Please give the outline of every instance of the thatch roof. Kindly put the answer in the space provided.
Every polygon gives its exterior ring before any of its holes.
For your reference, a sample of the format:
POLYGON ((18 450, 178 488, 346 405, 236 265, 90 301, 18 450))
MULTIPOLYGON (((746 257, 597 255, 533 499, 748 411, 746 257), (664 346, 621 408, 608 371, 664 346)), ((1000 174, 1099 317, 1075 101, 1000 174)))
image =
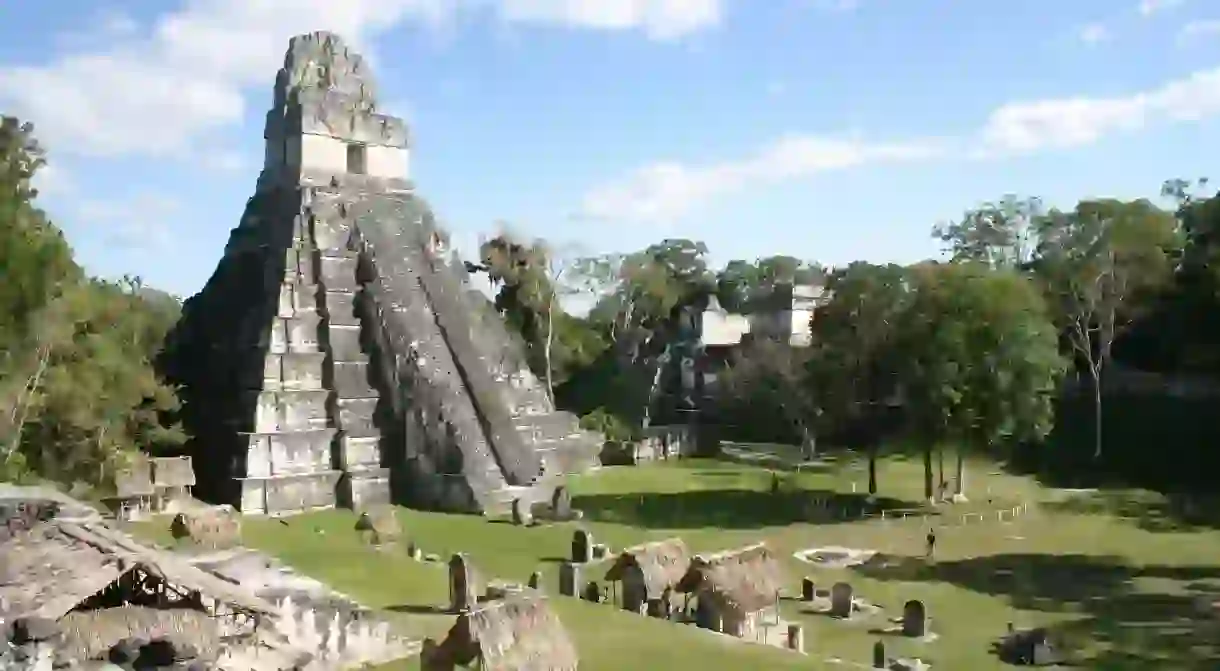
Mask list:
POLYGON ((643 576, 648 599, 658 599, 667 587, 673 587, 686 573, 690 564, 690 554, 683 540, 675 537, 631 547, 623 550, 606 574, 604 579, 611 582, 623 580, 629 568, 638 567, 643 576))
POLYGON ((678 583, 677 591, 687 593, 698 592, 709 593, 722 600, 726 606, 743 613, 756 612, 774 604, 778 594, 782 590, 785 580, 783 569, 776 557, 763 543, 711 555, 698 555, 693 558, 688 572, 678 583))
POLYGON ((167 457, 152 458, 152 479, 154 486, 159 488, 176 487, 190 487, 196 484, 191 457, 187 456, 167 457))
POLYGON ((126 499, 144 496, 151 496, 154 492, 151 463, 145 458, 137 458, 133 463, 115 474, 115 484, 117 497, 126 499))
POLYGON ((213 619, 201 611, 182 609, 157 609, 132 606, 123 606, 93 611, 76 611, 68 614, 59 622, 66 636, 63 646, 73 659, 84 660, 97 658, 115 645, 129 638, 138 637, 147 640, 168 639, 178 643, 188 644, 207 658, 214 658, 220 651, 219 632, 213 619))
POLYGON ((276 612, 273 605, 251 594, 235 584, 197 568, 179 557, 140 545, 126 535, 99 522, 69 522, 57 519, 45 522, 0 544, 0 620, 33 615, 57 620, 83 601, 102 590, 128 571, 138 568, 165 579, 169 583, 198 592, 236 608, 270 614, 276 612))
POLYGON ((449 640, 476 645, 485 671, 574 671, 579 667, 577 654, 562 624, 542 595, 534 593, 511 594, 501 600, 486 602, 475 609, 461 615, 449 633, 449 640))

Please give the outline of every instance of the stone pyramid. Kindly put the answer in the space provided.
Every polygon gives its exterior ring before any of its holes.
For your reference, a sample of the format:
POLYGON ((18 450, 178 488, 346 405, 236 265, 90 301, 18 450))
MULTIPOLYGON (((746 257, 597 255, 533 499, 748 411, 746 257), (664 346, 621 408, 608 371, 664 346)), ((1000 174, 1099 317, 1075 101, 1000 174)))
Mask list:
POLYGON ((181 388, 200 495, 250 513, 278 514, 338 506, 357 508, 390 501, 423 507, 488 514, 506 511, 514 499, 543 500, 561 475, 596 466, 603 438, 579 429, 574 415, 556 410, 486 297, 470 286, 462 263, 448 251, 448 238, 408 178, 408 131, 402 120, 378 111, 374 83, 364 61, 332 33, 318 32, 293 38, 276 80, 273 109, 267 114, 265 163, 256 188, 216 270, 203 290, 185 303, 183 317, 169 340, 164 369, 181 388))

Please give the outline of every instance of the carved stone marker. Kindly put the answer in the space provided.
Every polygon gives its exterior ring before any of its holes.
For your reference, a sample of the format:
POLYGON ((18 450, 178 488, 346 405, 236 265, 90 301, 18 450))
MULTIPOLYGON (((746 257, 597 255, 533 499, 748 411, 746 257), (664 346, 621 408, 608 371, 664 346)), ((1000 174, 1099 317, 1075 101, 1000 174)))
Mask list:
POLYGON ((478 589, 473 569, 467 557, 461 553, 456 553, 451 558, 449 562, 450 610, 455 613, 465 611, 477 604, 478 589))
POLYGON ((573 534, 571 545, 571 561, 580 564, 587 563, 592 560, 592 551, 593 539, 591 533, 586 530, 578 529, 573 534))
POLYGON ((795 623, 789 623, 787 627, 786 647, 791 650, 802 653, 804 652, 804 635, 802 625, 795 623))
POLYGON ((563 596, 573 597, 577 596, 577 586, 579 582, 580 575, 579 566, 570 562, 565 562, 560 566, 559 583, 559 593, 563 596))
POLYGON ((587 601, 594 603, 601 603, 601 598, 602 594, 600 584, 596 581, 589 581, 586 586, 583 593, 582 598, 587 601))
POLYGON ((850 617, 852 613, 853 595, 853 590, 851 584, 840 582, 834 584, 831 589, 831 615, 836 617, 845 618, 850 617))
POLYGON ((556 520, 566 520, 572 518, 572 506, 570 494, 566 486, 560 485, 554 491, 552 495, 552 514, 556 520))
POLYGON ((885 645, 882 641, 878 641, 873 644, 872 661, 872 667, 875 669, 883 669, 887 668, 885 645))
POLYGON ((517 526, 529 526, 532 522, 532 517, 531 504, 520 498, 515 498, 512 503, 512 523, 517 526))
POLYGON ((924 604, 918 600, 911 600, 906 602, 903 609, 902 630, 903 635, 909 637, 923 637, 926 633, 926 610, 924 604))
POLYGON ((814 580, 808 576, 802 579, 802 601, 809 602, 813 601, 816 595, 816 586, 814 580))
POLYGON ((542 573, 539 571, 534 571, 530 576, 527 584, 529 588, 536 590, 541 589, 542 579, 542 573))

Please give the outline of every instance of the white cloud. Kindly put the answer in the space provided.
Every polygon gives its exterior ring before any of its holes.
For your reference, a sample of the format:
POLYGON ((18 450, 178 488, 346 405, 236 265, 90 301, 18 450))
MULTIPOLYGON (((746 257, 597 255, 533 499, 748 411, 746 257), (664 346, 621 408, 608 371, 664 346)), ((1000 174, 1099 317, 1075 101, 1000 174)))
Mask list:
POLYGON ((862 0, 814 0, 814 3, 817 8, 833 12, 850 12, 859 8, 861 4, 862 0))
POLYGON ((1175 8, 1183 4, 1184 0, 1142 0, 1138 5, 1138 11, 1143 17, 1148 17, 1161 12, 1175 8))
POLYGON ((501 0, 500 15, 509 22, 560 24, 589 28, 609 30, 639 29, 654 39, 674 39, 719 24, 724 16, 724 0, 501 0))
POLYGON ((1220 66, 1165 83, 1157 88, 1125 96, 1052 99, 1006 104, 994 110, 976 132, 966 134, 956 142, 920 140, 870 144, 857 138, 842 139, 792 136, 777 141, 755 154, 738 160, 696 166, 668 160, 649 164, 620 179, 588 191, 579 216, 603 220, 660 223, 675 222, 715 197, 758 186, 869 164, 924 160, 940 157, 991 159, 1040 150, 1077 147, 1093 143, 1115 133, 1136 131, 1150 124, 1198 121, 1220 113, 1220 66))
POLYGON ((1156 122, 1194 121, 1220 112, 1220 68, 1196 72, 1184 78, 1166 83, 1158 88, 1126 96, 1106 97, 1081 97, 1014 103, 1002 106, 992 113, 984 126, 981 136, 984 151, 990 153, 1030 152, 1042 149, 1071 147, 1089 144, 1115 132, 1134 131, 1156 122))
POLYGON ((129 197, 104 200, 94 200, 82 201, 75 206, 75 217, 91 228, 101 229, 106 242, 131 249, 146 250, 159 250, 167 247, 171 239, 169 222, 182 211, 181 202, 162 195, 146 192, 139 192, 129 197))
POLYGON ((247 155, 239 151, 219 149, 221 150, 209 150, 201 154, 201 161, 205 167, 216 171, 229 173, 241 171, 251 166, 252 162, 247 155))
POLYGON ((55 164, 48 163, 38 170, 33 179, 33 185, 39 192, 41 198, 61 196, 72 193, 76 188, 75 180, 69 172, 55 164))
POLYGON ((40 137, 56 151, 99 156, 126 155, 179 156, 191 153, 209 131, 240 121, 246 111, 244 93, 253 85, 270 86, 290 36, 323 28, 337 32, 359 49, 373 35, 408 20, 431 25, 441 25, 466 9, 493 11, 509 21, 528 21, 598 29, 639 30, 658 40, 676 37, 717 24, 723 17, 723 0, 350 0, 188 0, 181 10, 162 16, 145 31, 122 17, 97 23, 91 34, 105 46, 76 49, 43 65, 0 68, 0 103, 38 125, 40 137))
POLYGON ((828 138, 812 136, 790 136, 773 143, 754 155, 735 161, 728 161, 701 166, 689 166, 674 162, 658 162, 639 169, 624 179, 596 188, 586 195, 581 210, 581 216, 609 220, 664 222, 680 219, 703 201, 761 183, 772 183, 870 163, 897 162, 921 159, 937 155, 941 149, 936 143, 925 142, 903 143, 872 143, 852 138, 828 138))
POLYGON ((1112 33, 1104 24, 1098 23, 1093 23, 1082 27, 1078 34, 1079 39, 1086 44, 1094 45, 1108 40, 1112 37, 1112 33))
POLYGON ((1181 29, 1178 34, 1179 42, 1183 43, 1190 42, 1201 39, 1212 38, 1220 36, 1220 19, 1201 19, 1188 22, 1181 29))

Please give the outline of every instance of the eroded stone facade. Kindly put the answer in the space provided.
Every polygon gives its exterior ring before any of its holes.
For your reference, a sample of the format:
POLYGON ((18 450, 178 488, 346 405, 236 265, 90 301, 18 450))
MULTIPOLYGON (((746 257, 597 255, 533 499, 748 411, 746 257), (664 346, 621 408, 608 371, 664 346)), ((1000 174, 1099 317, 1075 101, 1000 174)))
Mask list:
POLYGON ((184 387, 186 424, 193 431, 200 494, 250 513, 284 513, 340 505, 355 508, 394 500, 429 507, 484 513, 506 511, 515 498, 545 499, 554 476, 595 466, 602 438, 579 430, 575 417, 555 410, 485 298, 469 286, 461 263, 447 255, 446 236, 408 179, 408 135, 404 122, 378 111, 374 85, 364 61, 330 33, 315 33, 294 38, 276 82, 273 108, 267 117, 265 165, 240 225, 232 233, 222 261, 204 291, 187 302, 182 322, 170 341, 169 372, 184 387))

